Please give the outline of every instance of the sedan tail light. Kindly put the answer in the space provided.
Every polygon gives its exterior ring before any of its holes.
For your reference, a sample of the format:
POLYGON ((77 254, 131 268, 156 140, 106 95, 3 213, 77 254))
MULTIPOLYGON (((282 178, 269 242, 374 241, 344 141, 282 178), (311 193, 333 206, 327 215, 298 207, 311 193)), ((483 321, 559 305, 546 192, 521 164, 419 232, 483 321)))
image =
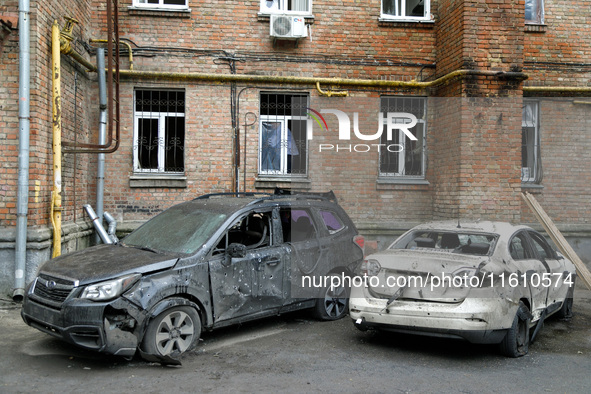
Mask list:
POLYGON ((361 266, 361 274, 369 277, 378 275, 381 269, 381 266, 377 260, 369 259, 365 259, 367 260, 364 260, 361 266))

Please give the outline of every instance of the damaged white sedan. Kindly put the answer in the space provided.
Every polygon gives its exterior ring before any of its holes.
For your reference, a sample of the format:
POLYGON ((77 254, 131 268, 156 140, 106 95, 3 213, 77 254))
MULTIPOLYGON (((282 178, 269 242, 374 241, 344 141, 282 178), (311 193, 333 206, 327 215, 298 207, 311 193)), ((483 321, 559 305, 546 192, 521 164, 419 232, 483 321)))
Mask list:
POLYGON ((576 270, 573 264, 553 249, 543 236, 527 226, 516 226, 501 222, 459 223, 451 221, 425 224, 415 227, 401 236, 385 250, 368 256, 363 264, 362 276, 352 288, 349 309, 355 326, 361 330, 372 328, 402 332, 463 339, 473 343, 498 344, 502 353, 510 357, 518 357, 527 354, 529 346, 546 317, 556 313, 561 317, 571 317, 576 270))

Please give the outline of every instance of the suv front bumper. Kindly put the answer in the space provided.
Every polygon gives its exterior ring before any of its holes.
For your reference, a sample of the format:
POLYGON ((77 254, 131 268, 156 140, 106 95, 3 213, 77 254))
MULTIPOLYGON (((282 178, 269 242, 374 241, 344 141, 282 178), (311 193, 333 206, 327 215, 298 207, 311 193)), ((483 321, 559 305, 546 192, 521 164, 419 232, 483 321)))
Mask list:
POLYGON ((78 299, 72 299, 65 301, 59 309, 45 305, 26 296, 24 300, 21 315, 25 323, 44 332, 68 342, 86 349, 126 357, 130 357, 135 354, 138 343, 137 331, 140 326, 138 319, 141 315, 138 309, 124 299, 119 298, 107 303, 100 303, 78 299))

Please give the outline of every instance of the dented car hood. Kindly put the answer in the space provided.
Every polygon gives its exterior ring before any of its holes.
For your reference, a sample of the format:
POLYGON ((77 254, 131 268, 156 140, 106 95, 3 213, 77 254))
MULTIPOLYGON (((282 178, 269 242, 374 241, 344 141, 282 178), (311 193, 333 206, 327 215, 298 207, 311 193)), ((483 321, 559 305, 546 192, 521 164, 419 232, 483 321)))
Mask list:
POLYGON ((173 255, 164 254, 121 245, 115 244, 113 245, 100 245, 60 256, 49 261, 42 266, 40 273, 75 280, 81 285, 97 282, 133 273, 146 273, 166 269, 174 266, 179 258, 173 255))

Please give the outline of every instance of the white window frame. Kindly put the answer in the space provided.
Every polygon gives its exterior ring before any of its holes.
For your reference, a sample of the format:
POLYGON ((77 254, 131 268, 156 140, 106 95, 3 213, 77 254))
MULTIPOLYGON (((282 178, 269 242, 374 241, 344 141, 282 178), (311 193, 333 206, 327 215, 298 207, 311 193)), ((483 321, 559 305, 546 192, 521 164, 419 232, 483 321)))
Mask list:
POLYGON ((424 3, 424 9, 423 16, 413 16, 407 15, 406 4, 406 0, 393 0, 395 8, 394 13, 384 13, 384 0, 381 0, 381 15, 380 19, 384 20, 399 21, 417 22, 422 21, 431 21, 430 0, 422 0, 424 3))
MULTIPOLYGON (((154 173, 172 175, 180 175, 185 173, 179 172, 165 171, 166 129, 166 117, 174 117, 185 118, 185 113, 177 112, 155 112, 135 111, 135 93, 134 91, 134 109, 133 152, 133 171, 136 173, 154 173), (158 164, 157 169, 148 169, 140 168, 139 151, 139 123, 140 119, 158 119, 158 152, 157 157, 158 164)), ((183 145, 186 143, 183 140, 183 145)))
MULTIPOLYGON (((405 174, 405 170, 406 160, 404 160, 406 153, 408 138, 402 130, 398 129, 398 142, 403 148, 402 152, 392 153, 400 155, 395 172, 382 172, 381 167, 381 156, 378 162, 379 177, 388 178, 395 177, 409 179, 425 179, 426 167, 426 149, 427 123, 426 119, 427 115, 427 98, 425 97, 400 96, 401 99, 407 98, 411 99, 420 98, 425 101, 424 105, 425 113, 423 114, 423 118, 417 118, 417 125, 421 124, 423 129, 422 140, 419 142, 422 144, 421 159, 421 165, 422 173, 419 175, 410 174, 410 175, 405 174)), ((401 120, 405 123, 409 123, 412 121, 408 118, 394 118, 396 123, 402 123, 401 120)), ((383 135, 386 135, 387 125, 387 114, 384 114, 383 135)), ((387 153, 387 147, 381 147, 380 152, 380 156, 387 153)))
POLYGON ((312 0, 296 0, 298 1, 307 2, 308 11, 301 11, 287 10, 288 4, 288 0, 260 0, 260 13, 265 15, 276 14, 284 14, 307 15, 312 15, 312 0), (272 3, 271 7, 267 6, 268 3, 272 3))
MULTIPOLYGON (((259 126, 259 149, 258 166, 260 175, 300 176, 305 176, 305 174, 293 173, 288 173, 288 148, 289 144, 288 140, 289 136, 288 131, 288 126, 289 120, 294 120, 307 121, 307 117, 303 116, 295 116, 283 115, 279 116, 273 115, 260 115, 259 126), (264 148, 263 139, 263 123, 281 123, 280 158, 280 170, 268 170, 263 168, 263 155, 262 153, 264 148)), ((308 147, 308 141, 306 137, 306 145, 305 150, 307 153, 308 147)), ((307 165, 306 166, 306 175, 308 170, 307 165)))
POLYGON ((166 0, 158 0, 158 4, 148 3, 148 0, 133 0, 133 7, 149 9, 168 10, 176 11, 179 10, 189 10, 189 0, 185 0, 185 5, 168 4, 164 4, 166 0))
MULTIPOLYGON (((524 15, 526 24, 533 24, 535 25, 544 24, 544 0, 529 0, 530 2, 534 4, 537 9, 537 11, 534 18, 528 19, 527 20, 526 15, 524 15)), ((528 0, 526 0, 526 7, 527 5, 528 0)))
MULTIPOLYGON (((525 100, 523 102, 522 127, 522 140, 523 142, 523 128, 527 127, 530 128, 534 128, 534 133, 531 150, 533 154, 533 167, 523 167, 523 163, 522 161, 521 174, 521 181, 524 183, 539 183, 540 171, 540 148, 541 141, 539 128, 540 124, 539 117, 539 101, 525 100), (527 116, 527 106, 531 106, 531 117, 527 116)), ((522 150, 525 147, 522 141, 522 150)))

